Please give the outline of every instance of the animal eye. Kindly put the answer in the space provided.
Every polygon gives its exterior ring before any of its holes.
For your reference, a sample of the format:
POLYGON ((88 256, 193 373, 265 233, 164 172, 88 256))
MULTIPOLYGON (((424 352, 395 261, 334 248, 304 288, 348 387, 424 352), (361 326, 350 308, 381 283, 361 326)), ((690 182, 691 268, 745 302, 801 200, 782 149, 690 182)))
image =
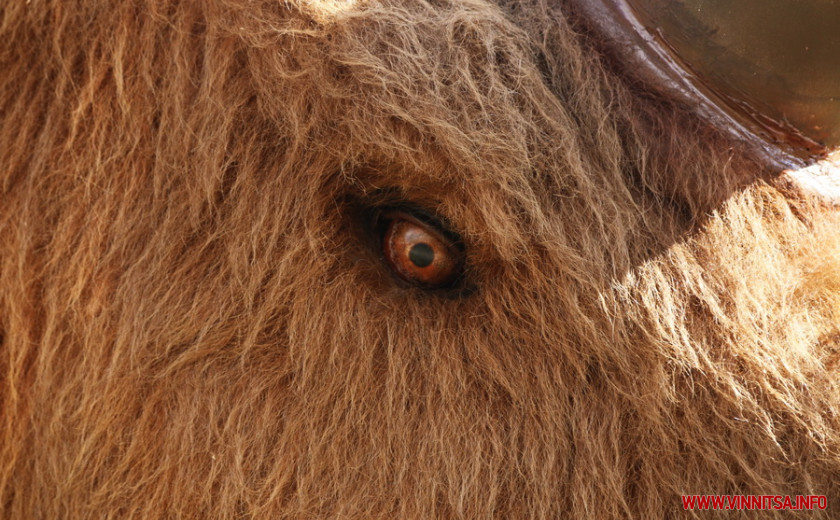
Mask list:
POLYGON ((381 246, 386 262, 396 275, 406 281, 425 288, 440 288, 452 286, 460 276, 462 265, 462 253, 455 240, 448 238, 444 232, 404 212, 387 212, 382 215, 385 224, 381 246))

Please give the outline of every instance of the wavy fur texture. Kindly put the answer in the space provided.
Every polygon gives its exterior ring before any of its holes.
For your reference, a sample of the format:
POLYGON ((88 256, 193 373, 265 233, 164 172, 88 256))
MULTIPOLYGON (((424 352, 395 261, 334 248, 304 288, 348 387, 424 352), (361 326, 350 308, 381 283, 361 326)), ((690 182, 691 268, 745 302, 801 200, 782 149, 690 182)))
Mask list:
MULTIPOLYGON (((693 118, 690 107, 674 106, 627 82, 599 52, 569 6, 537 0, 491 4, 483 0, 313 0, 93 1, 5 0, 0 12, 0 518, 66 518, 717 518, 729 513, 683 511, 680 494, 827 494, 829 506, 808 518, 837 518, 840 507, 840 217, 761 172, 734 144, 693 118), (468 292, 429 291, 398 284, 369 240, 365 212, 385 204, 410 204, 438 215, 464 239, 468 292)), ((786 517, 783 511, 752 511, 742 517, 786 517)))

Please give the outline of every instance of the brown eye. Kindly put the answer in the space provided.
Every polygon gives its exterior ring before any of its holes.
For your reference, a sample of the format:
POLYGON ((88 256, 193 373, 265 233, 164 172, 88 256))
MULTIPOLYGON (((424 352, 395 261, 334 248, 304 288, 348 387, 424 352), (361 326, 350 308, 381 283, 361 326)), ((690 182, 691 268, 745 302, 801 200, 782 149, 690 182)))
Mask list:
POLYGON ((450 286, 460 275, 462 253, 455 244, 432 226, 401 212, 389 212, 384 215, 387 222, 382 237, 382 250, 387 263, 398 276, 404 280, 428 288, 437 288, 450 286))

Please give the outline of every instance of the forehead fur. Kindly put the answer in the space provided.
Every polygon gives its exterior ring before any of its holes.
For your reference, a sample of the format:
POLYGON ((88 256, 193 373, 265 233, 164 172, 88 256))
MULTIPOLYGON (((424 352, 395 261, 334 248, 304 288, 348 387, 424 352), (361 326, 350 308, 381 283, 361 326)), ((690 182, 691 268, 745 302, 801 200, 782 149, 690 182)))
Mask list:
POLYGON ((840 384, 837 379, 840 312, 840 241, 837 215, 761 176, 735 145, 693 119, 688 110, 638 91, 603 61, 565 3, 468 1, 120 2, 74 6, 32 0, 1 8, 0 34, 15 43, 0 49, 0 188, 0 401, 4 426, 0 440, 0 517, 537 518, 582 517, 670 517, 683 511, 679 494, 826 494, 840 508, 840 384), (391 205, 415 206, 435 215, 464 240, 467 290, 457 293, 403 287, 391 275, 369 233, 368 210, 391 205))

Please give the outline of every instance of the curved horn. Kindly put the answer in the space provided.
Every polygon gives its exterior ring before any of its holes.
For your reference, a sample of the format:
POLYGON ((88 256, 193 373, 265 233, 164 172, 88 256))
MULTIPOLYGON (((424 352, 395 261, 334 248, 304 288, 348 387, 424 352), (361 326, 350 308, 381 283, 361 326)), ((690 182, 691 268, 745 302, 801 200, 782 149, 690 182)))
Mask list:
POLYGON ((840 148, 840 1, 804 0, 800 2, 769 2, 759 0, 570 0, 572 6, 608 53, 635 79, 654 91, 691 107, 703 118, 745 144, 755 156, 769 167, 778 170, 800 168, 825 157, 833 149, 840 148))

